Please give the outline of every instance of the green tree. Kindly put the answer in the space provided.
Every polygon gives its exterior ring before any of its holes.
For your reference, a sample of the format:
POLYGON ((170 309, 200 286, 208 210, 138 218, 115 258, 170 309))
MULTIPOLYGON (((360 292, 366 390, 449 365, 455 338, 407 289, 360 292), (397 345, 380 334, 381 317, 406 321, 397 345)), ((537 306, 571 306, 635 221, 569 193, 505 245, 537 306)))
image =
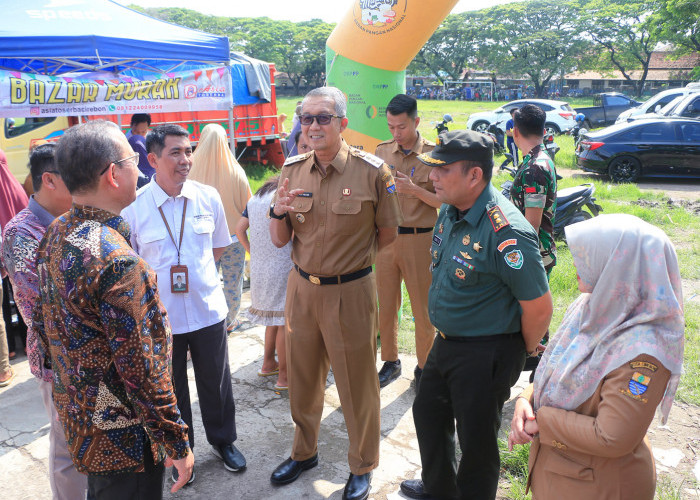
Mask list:
POLYGON ((636 96, 641 96, 647 77, 652 54, 659 40, 659 36, 651 28, 647 20, 658 6, 658 2, 647 0, 594 0, 590 1, 581 1, 582 28, 586 36, 590 38, 602 52, 596 52, 597 56, 590 59, 594 68, 603 71, 613 69, 619 70, 629 85, 633 86, 636 96), (642 72, 638 78, 632 72, 636 70, 642 72))
POLYGON ((577 65, 577 57, 584 49, 587 42, 579 36, 578 11, 572 2, 548 0, 511 3, 484 10, 483 21, 488 28, 480 43, 479 62, 482 66, 500 75, 506 74, 516 79, 526 74, 530 79, 538 96, 543 96, 549 83, 555 76, 569 71, 577 65))
MULTIPOLYGON (((671 43, 675 46, 675 55, 679 56, 700 52, 700 6, 697 0, 666 0, 660 2, 657 10, 648 18, 647 23, 650 30, 659 40, 671 43)), ((700 78, 700 66, 696 66, 693 73, 695 78, 700 78)))

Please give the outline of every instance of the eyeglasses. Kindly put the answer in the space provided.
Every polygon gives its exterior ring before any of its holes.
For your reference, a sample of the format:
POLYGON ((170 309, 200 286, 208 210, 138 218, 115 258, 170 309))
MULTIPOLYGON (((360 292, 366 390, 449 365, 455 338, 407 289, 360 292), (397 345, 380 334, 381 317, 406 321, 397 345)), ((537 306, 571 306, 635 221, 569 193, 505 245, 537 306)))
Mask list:
POLYGON ((329 114, 310 115, 306 114, 307 115, 301 115, 300 120, 301 124, 307 126, 312 125, 314 120, 315 119, 319 125, 328 125, 331 121, 332 118, 344 118, 341 116, 329 114))
POLYGON ((101 176, 108 170, 112 163, 116 165, 126 161, 132 160, 135 165, 138 165, 140 154, 136 153, 133 155, 113 162, 109 164, 100 172, 99 176, 101 176))

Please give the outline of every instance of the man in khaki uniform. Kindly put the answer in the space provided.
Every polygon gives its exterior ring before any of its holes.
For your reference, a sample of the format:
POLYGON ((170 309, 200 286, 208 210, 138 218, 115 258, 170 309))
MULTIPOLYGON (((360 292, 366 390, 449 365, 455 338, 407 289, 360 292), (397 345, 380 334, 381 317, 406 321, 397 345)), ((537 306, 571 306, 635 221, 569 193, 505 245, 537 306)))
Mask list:
POLYGON ((277 485, 292 483, 303 471, 318 465, 317 441, 322 413, 326 378, 330 365, 333 371, 346 423, 350 445, 348 457, 351 472, 342 497, 350 500, 365 499, 369 496, 371 471, 378 466, 380 433, 380 407, 378 379, 376 373, 376 339, 377 329, 376 286, 372 268, 378 250, 394 240, 402 219, 393 178, 388 167, 381 159, 348 146, 340 135, 347 125, 345 97, 338 88, 325 87, 311 90, 303 100, 301 117, 302 131, 314 151, 288 159, 282 170, 276 201, 270 208, 272 240, 279 248, 292 239, 292 258, 294 265, 288 280, 286 309, 287 345, 290 409, 296 428, 291 456, 276 468, 270 481, 277 485))
POLYGON ((401 365, 398 355, 398 312, 401 302, 401 280, 405 281, 415 322, 415 339, 418 362, 414 371, 415 381, 417 386, 436 332, 428 316, 428 291, 431 283, 430 262, 430 250, 433 230, 441 202, 436 197, 432 181, 428 178, 431 168, 417 159, 418 154, 431 152, 436 145, 422 137, 417 130, 420 119, 417 115, 417 100, 405 94, 397 94, 387 105, 387 123, 393 139, 379 144, 375 154, 388 164, 395 178, 399 202, 404 220, 398 231, 397 239, 378 253, 376 266, 379 304, 379 328, 381 343, 381 358, 384 362, 379 374, 380 387, 384 387, 401 375, 401 365))

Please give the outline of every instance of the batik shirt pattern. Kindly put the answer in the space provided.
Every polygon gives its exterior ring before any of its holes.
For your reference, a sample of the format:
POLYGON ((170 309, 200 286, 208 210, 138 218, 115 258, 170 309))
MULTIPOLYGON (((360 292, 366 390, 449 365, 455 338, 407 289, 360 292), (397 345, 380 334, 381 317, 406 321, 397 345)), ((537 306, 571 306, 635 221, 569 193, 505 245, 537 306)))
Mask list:
POLYGON ((523 158, 523 162, 516 172, 511 191, 511 200, 524 215, 526 208, 542 208, 543 212, 538 235, 540 243, 540 251, 543 263, 548 275, 556 264, 556 247, 553 236, 553 224, 556 207, 556 195, 557 191, 556 172, 554 163, 545 152, 541 146, 536 146, 523 158))
POLYGON ((160 302, 154 272, 129 246, 129 226, 120 216, 91 207, 76 206, 50 226, 36 253, 40 290, 40 306, 35 309, 34 321, 42 347, 54 370, 53 397, 74 463, 81 472, 97 475, 144 471, 144 454, 151 452, 157 464, 166 454, 176 460, 187 455, 187 427, 180 417, 171 381, 171 352, 172 338, 166 312, 160 302))
POLYGON ((32 197, 28 207, 19 212, 4 228, 2 250, 2 261, 12 283, 15 302, 27 326, 26 350, 31 372, 34 376, 47 382, 51 381, 53 376, 52 371, 44 367, 44 360, 39 347, 39 340, 32 321, 33 310, 39 300, 39 289, 36 265, 36 252, 47 227, 54 217, 40 206, 32 197))

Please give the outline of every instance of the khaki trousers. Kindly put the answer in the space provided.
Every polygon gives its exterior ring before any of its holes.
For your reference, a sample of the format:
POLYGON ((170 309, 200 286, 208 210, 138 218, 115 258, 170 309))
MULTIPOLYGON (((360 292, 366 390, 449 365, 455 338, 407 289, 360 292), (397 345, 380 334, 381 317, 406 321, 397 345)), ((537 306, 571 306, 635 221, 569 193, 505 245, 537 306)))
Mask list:
POLYGON ((435 329, 430 322, 428 311, 428 294, 432 277, 429 267, 431 262, 430 251, 432 239, 432 232, 414 234, 399 234, 393 242, 378 252, 376 265, 379 307, 379 328, 381 343, 381 360, 386 361, 394 361, 398 359, 398 314, 401 303, 401 280, 405 282, 414 316, 416 351, 419 367, 423 369, 435 336, 435 329))
POLYGON ((377 467, 379 458, 380 426, 380 408, 379 387, 376 366, 376 343, 377 323, 375 279, 373 273, 352 282, 336 285, 315 285, 303 278, 293 269, 289 276, 285 311, 287 332, 286 337, 290 407, 296 430, 291 458, 300 461, 310 458, 316 453, 328 371, 332 367, 347 429, 349 442, 348 461, 352 474, 363 475, 377 467))

